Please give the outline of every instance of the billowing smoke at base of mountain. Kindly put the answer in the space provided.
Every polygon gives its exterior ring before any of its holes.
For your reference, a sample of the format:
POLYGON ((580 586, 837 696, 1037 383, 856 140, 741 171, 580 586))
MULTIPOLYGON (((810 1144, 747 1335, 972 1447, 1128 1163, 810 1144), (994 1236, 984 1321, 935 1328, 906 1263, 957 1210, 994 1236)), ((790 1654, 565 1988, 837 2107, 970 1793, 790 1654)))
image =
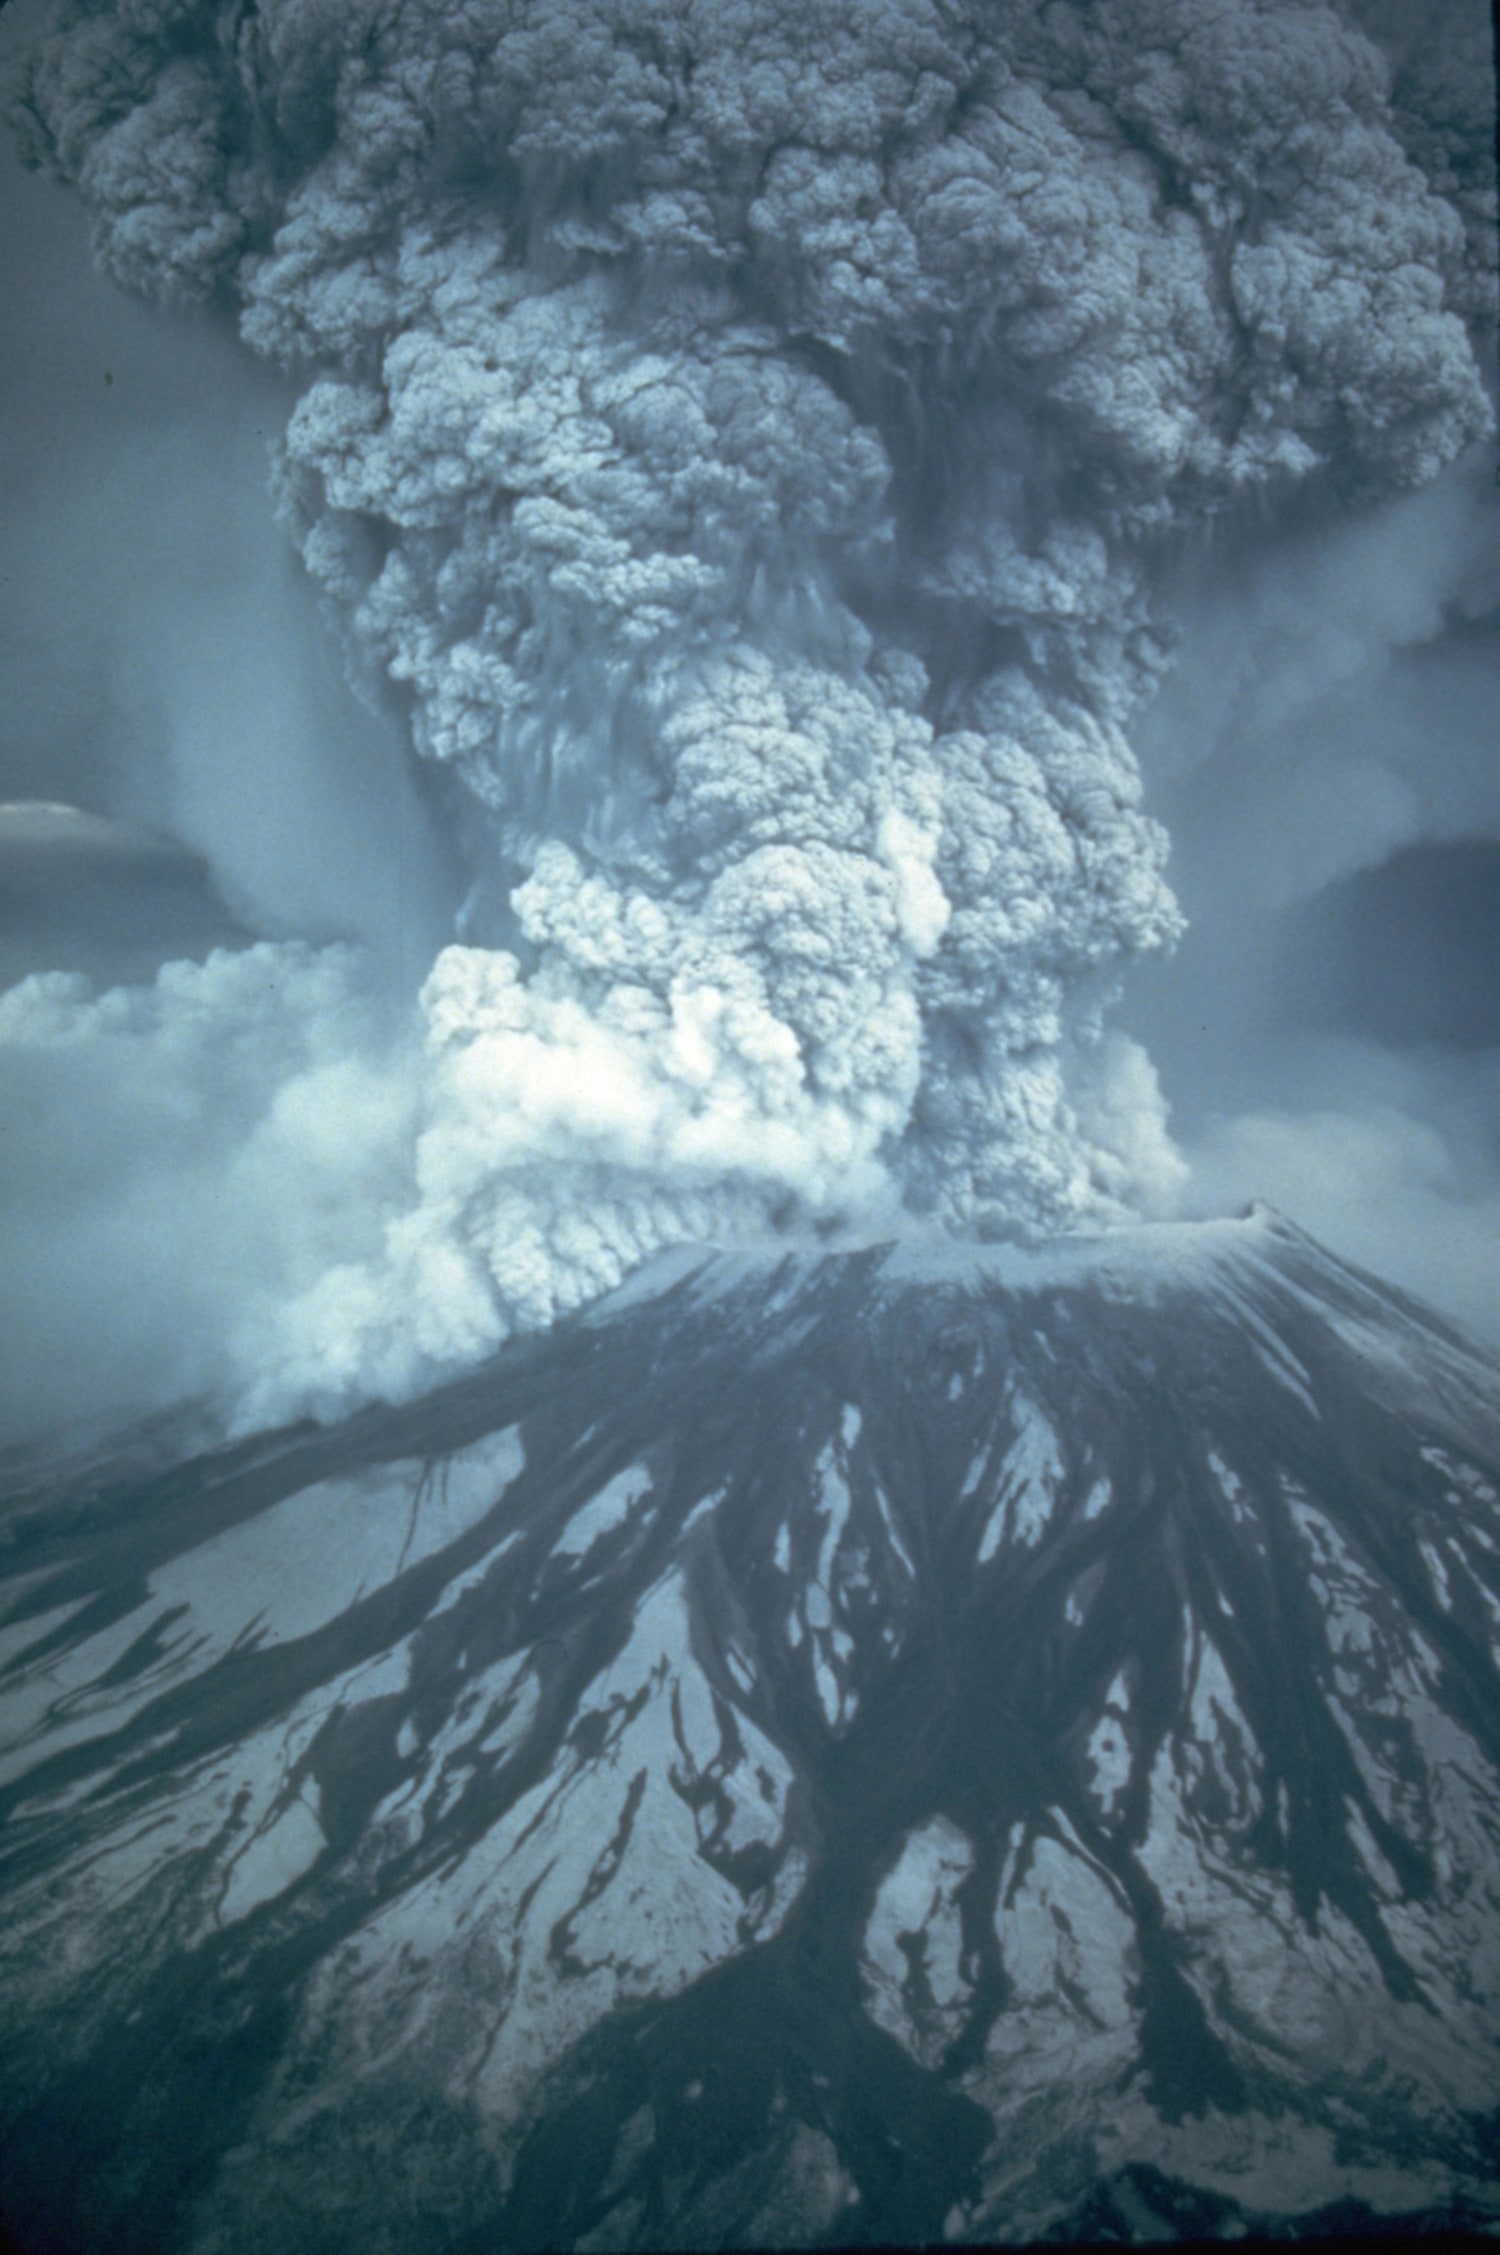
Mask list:
POLYGON ((424 0, 424 5, 55 0, 29 50, 17 105, 27 151, 83 192, 106 271, 134 291, 233 306, 248 345, 306 378, 280 459, 282 510, 364 680, 405 703, 415 752, 435 767, 474 874, 459 934, 432 969, 405 1187, 382 1205, 378 1245, 266 1293, 248 1354, 257 1412, 368 1389, 396 1392, 603 1288, 663 1242, 927 1222, 989 1235, 1047 1232, 1167 1204, 1177 1170, 1149 1064, 1104 1022, 1122 968, 1178 930, 1125 730, 1164 662, 1147 595, 1160 559, 1205 519, 1315 489, 1343 507, 1429 479, 1485 427, 1488 409, 1465 322, 1478 314, 1473 203, 1376 48, 1326 0, 1097 0, 1091 5, 775 0, 424 0))

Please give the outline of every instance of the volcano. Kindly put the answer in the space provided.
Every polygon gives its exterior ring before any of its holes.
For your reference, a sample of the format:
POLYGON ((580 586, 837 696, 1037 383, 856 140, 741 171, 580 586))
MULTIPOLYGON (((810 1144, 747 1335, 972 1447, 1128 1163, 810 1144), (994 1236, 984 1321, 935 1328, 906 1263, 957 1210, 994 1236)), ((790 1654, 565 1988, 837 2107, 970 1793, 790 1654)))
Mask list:
POLYGON ((170 1424, 61 1460, 11 1461, 3 1533, 0 2208, 23 2248, 137 2251, 593 2249, 1299 2233, 1358 2218, 1487 2225, 1500 2207, 1500 1364, 1261 1208, 1241 1221, 1143 1229, 1039 1250, 897 1246, 815 1255, 674 1254, 592 1309, 424 1399, 195 1453, 170 1424))

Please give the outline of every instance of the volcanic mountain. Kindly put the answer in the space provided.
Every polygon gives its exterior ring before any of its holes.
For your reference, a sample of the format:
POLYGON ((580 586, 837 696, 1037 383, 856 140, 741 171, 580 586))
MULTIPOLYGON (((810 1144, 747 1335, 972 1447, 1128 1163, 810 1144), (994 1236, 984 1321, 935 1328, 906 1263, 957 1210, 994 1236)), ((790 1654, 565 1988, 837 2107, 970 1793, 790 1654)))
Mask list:
POLYGON ((9 1472, 0 1648, 0 2208, 24 2248, 359 2255, 1308 2231, 1353 2219, 1500 2221, 1500 1365, 1261 1208, 1243 1221, 1150 1229, 1040 1250, 900 1247, 796 1256, 673 1255, 591 1310, 422 1400, 188 1455, 170 1431, 9 1472))

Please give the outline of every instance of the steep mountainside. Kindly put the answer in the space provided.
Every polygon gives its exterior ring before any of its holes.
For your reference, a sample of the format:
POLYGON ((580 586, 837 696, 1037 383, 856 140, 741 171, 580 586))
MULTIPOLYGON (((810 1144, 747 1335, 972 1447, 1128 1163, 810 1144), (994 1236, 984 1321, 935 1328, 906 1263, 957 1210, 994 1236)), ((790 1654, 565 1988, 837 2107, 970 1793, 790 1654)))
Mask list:
POLYGON ((1053 1250, 675 1259, 578 1319, 424 1401, 164 1465, 149 1446, 14 1477, 0 1547, 0 2212, 40 2246, 218 2255, 953 2240, 1310 2228, 1333 2215, 1500 2217, 1500 1367, 1431 1318, 1262 1211, 1243 1222, 1147 1231, 1053 1250))

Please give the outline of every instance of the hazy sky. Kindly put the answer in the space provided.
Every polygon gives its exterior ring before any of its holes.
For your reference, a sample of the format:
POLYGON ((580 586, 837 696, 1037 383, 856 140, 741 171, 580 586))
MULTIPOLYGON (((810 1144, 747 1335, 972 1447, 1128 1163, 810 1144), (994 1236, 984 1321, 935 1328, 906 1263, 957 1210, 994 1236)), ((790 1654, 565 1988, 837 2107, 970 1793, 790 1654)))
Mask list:
MULTIPOLYGON (((19 1352, 0 1419, 16 1431, 79 1407, 121 1409, 228 1382, 268 1415, 301 1397, 243 1372, 322 1360, 330 1404, 440 1368, 591 1290, 673 1235, 847 1226, 895 1212, 879 1156, 910 1112, 901 1182, 915 1205, 1086 1227, 1097 1209, 1223 1211, 1265 1195, 1328 1243, 1500 1339, 1500 557, 1493 439, 1480 439, 1416 492, 1332 494, 1325 479, 1277 506, 1193 508, 1167 470, 1140 470, 1139 520, 1170 506, 1182 527, 1133 588, 1101 498, 1127 473, 1110 460, 1093 487, 1033 477, 1037 416, 956 394, 947 446, 983 450, 966 515, 928 437, 904 465, 887 408, 832 393, 677 284, 699 330, 665 425, 627 420, 677 342, 657 306, 649 361, 601 342, 584 283, 498 279, 474 230, 423 249, 422 212, 401 211, 415 312, 379 314, 403 463, 359 462, 358 399, 278 374, 238 342, 230 314, 152 311, 97 275, 82 202, 6 155, 0 174, 0 800, 56 799, 136 827, 93 857, 0 836, 0 973, 83 967, 97 984, 10 996, 0 1263, 19 1352), (497 480, 526 529, 493 567, 526 631, 441 580, 463 561, 445 426, 455 356, 481 385, 526 354, 505 412, 537 427, 497 480), (1099 963, 1156 949, 1167 928, 1150 840, 1121 783, 1119 719, 1140 680, 1119 660, 1146 598, 1178 644, 1173 672, 1127 723, 1187 928, 1174 951, 1134 965, 1112 1018, 1154 1061, 1177 1166, 1138 1050, 1105 1044, 1108 1075, 1070 1063, 1099 963), (965 822, 1026 841, 970 869, 937 812, 944 770, 888 620, 929 606, 938 622, 919 650, 966 743, 1041 744, 1036 767, 994 765, 965 822), (526 999, 474 958, 448 960, 420 1060, 406 1017, 475 877, 464 936, 522 952, 526 999), (396 527, 383 619, 328 500, 339 479, 396 527), (968 609, 985 573, 1032 657, 983 679, 968 609), (304 484, 289 531, 272 509, 269 451, 296 409, 304 484), (293 536, 351 626, 357 671, 398 676, 397 696, 361 701, 293 536), (557 402, 583 362, 616 451, 578 468, 585 409, 557 402), (1076 865, 1048 828, 1050 804, 1115 807, 1076 865), (659 714, 685 783, 660 822, 642 713, 659 714), (773 706, 785 763, 708 773, 723 744, 759 743, 773 706), (896 532, 882 531, 868 425, 895 453, 896 532), (795 920, 853 867, 841 939, 795 920), (200 960, 225 941, 235 961, 146 993, 154 958, 200 960), (679 525, 649 482, 697 414, 712 462, 682 437, 663 494, 696 496, 679 525), (636 1017, 601 993, 591 951, 612 948, 636 1017), (493 781, 467 742, 499 743, 526 788, 493 781), (1031 939, 990 913, 1010 884, 1032 904, 1031 939), (723 406, 743 372, 769 438, 723 406), (1018 563, 1008 521, 1058 515, 1018 563), (1001 1026, 977 1082, 959 1070, 982 1026, 1001 1026), (629 559, 618 530, 627 501, 652 529, 629 559), (458 298, 509 324, 492 352, 458 298), (132 838, 145 830, 187 849, 170 869, 132 838), (532 868, 519 942, 505 895, 532 868), (813 1064, 779 1096, 787 1041, 813 1064), (760 812, 745 773, 786 775, 760 812), (691 395, 709 338, 718 388, 691 395), (922 1027, 933 1095, 913 1095, 922 1027)), ((839 339, 874 318, 817 265, 817 231, 793 280, 756 283, 755 313, 839 339)), ((334 319, 294 281, 261 289, 260 327, 334 319)), ((777 241, 791 241, 826 184, 787 176, 777 241)), ((1417 5, 1361 11, 1398 49, 1417 5)), ((37 9, 22 0, 0 16, 0 53, 12 53, 37 9)), ((576 220, 558 259, 602 256, 576 220)), ((886 334, 909 317, 883 281, 886 334)))
POLYGON ((1489 445, 1431 489, 1364 522, 1223 560, 1184 599, 1181 668, 1137 733, 1150 800, 1174 839, 1171 873, 1190 926, 1172 963, 1142 967, 1122 1012, 1156 1057, 1202 1202, 1263 1194, 1333 1246, 1497 1337, 1500 1321, 1500 773, 1494 718, 1500 694, 1500 532, 1489 445))

